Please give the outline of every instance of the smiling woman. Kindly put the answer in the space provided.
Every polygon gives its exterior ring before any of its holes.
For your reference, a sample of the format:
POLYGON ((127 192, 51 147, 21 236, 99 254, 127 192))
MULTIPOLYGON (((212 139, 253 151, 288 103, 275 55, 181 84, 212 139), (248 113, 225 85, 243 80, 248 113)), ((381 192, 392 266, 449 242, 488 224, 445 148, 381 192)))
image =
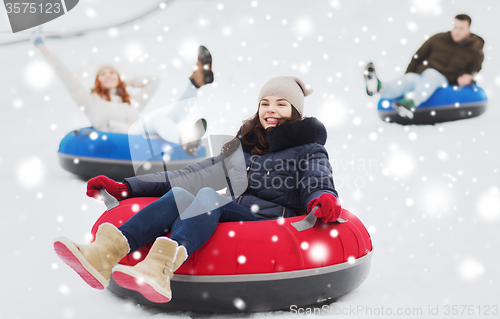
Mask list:
POLYGON ((295 77, 287 76, 280 76, 272 79, 265 84, 261 90, 258 99, 259 103, 258 112, 241 127, 239 134, 245 143, 252 146, 251 154, 258 155, 262 155, 268 152, 269 148, 269 142, 267 137, 267 133, 275 129, 276 127, 288 122, 294 122, 303 120, 304 97, 312 94, 313 90, 308 88, 301 80, 295 77), (250 132, 254 137, 250 137, 250 132))
MULTIPOLYGON (((140 113, 151 100, 159 85, 159 78, 152 76, 138 76, 122 81, 118 71, 109 65, 105 65, 98 70, 95 80, 95 87, 90 90, 84 86, 65 64, 59 59, 57 55, 49 50, 44 43, 45 38, 40 28, 34 31, 32 35, 32 42, 38 48, 64 85, 79 108, 85 112, 92 125, 93 129, 105 132, 139 134, 128 130, 145 114, 140 113), (134 96, 130 96, 126 90, 127 86, 133 87, 139 90, 134 96)), ((211 67, 212 63, 212 56, 206 47, 200 46, 198 50, 198 59, 196 67, 193 73, 186 82, 187 86, 179 101, 196 97, 197 91, 200 87, 213 82, 214 78, 211 67)), ((163 134, 164 121, 171 126, 177 125, 184 119, 182 114, 178 111, 169 113, 168 118, 154 125, 154 132, 149 131, 150 134, 156 133, 162 138, 171 142, 178 142, 180 133, 172 134, 163 134)))
MULTIPOLYGON (((54 247, 60 258, 71 267, 92 287, 102 289, 108 286, 112 277, 114 282, 125 295, 135 295, 151 303, 168 303, 173 298, 170 283, 175 271, 185 264, 206 265, 210 271, 215 260, 221 261, 212 270, 231 269, 232 261, 238 260, 237 268, 245 275, 257 270, 258 275, 262 272, 262 268, 243 268, 250 265, 269 267, 279 272, 286 270, 277 265, 276 253, 269 251, 269 245, 256 245, 259 241, 249 237, 244 241, 253 253, 232 256, 234 251, 243 251, 237 246, 232 246, 225 236, 222 245, 215 250, 209 249, 210 255, 206 261, 196 262, 197 251, 208 244, 220 223, 235 222, 236 226, 248 222, 267 221, 278 229, 263 229, 256 231, 252 226, 248 232, 260 239, 266 238, 275 243, 282 234, 289 234, 292 229, 285 229, 272 220, 294 217, 300 221, 292 227, 299 233, 313 228, 317 217, 326 225, 318 225, 317 230, 329 239, 319 245, 316 240, 311 240, 310 250, 308 241, 294 239, 290 241, 297 249, 282 259, 295 262, 287 268, 296 276, 296 271, 304 266, 303 250, 310 252, 312 263, 307 272, 316 275, 326 256, 342 257, 342 269, 371 252, 371 244, 366 232, 366 247, 355 247, 356 257, 330 240, 338 235, 341 229, 330 232, 327 227, 340 222, 339 218, 349 216, 341 207, 333 179, 333 173, 325 146, 327 135, 325 126, 315 118, 303 118, 304 98, 313 92, 300 79, 290 76, 280 76, 271 79, 262 87, 258 99, 258 109, 252 118, 244 122, 232 140, 224 144, 219 155, 174 171, 126 178, 123 183, 117 183, 104 176, 93 178, 87 184, 87 196, 96 196, 103 189, 118 200, 145 197, 156 197, 121 225, 105 222, 100 223, 95 232, 95 241, 88 245, 78 245, 63 236, 55 240, 54 247), (142 261, 134 265, 115 265, 124 258, 149 244, 153 244, 142 261), (225 196, 215 192, 227 187, 225 196), (300 222, 304 213, 310 214, 300 222), (170 238, 163 237, 170 231, 170 238)), ((335 298, 361 283, 368 270, 365 263, 362 272, 351 277, 342 272, 338 278, 330 278, 333 289, 319 293, 290 287, 300 287, 295 281, 286 283, 280 291, 298 293, 299 300, 304 300, 303 294, 311 297, 308 303, 317 301, 318 296, 335 298), (351 288, 345 290, 334 284, 341 281, 351 288)), ((291 298, 283 298, 284 305, 269 303, 272 297, 257 300, 245 310, 283 309, 291 298)), ((208 290, 204 287, 194 295, 205 299, 199 302, 215 303, 208 296, 221 295, 221 291, 213 291, 203 297, 208 290)), ((319 287, 327 279, 316 277, 317 281, 304 280, 304 287, 319 287)), ((193 288, 179 292, 191 301, 187 307, 193 310, 193 288)), ((256 291, 253 279, 245 290, 238 283, 231 287, 239 291, 256 291)), ((233 235, 244 233, 231 228, 222 232, 236 239, 233 235)), ((221 290, 233 297, 238 295, 225 286, 221 290)), ((289 253, 293 250, 286 247, 276 247, 277 251, 289 253)), ((342 242, 360 243, 359 239, 351 239, 342 242)), ((266 289, 274 295, 275 289, 266 289)), ((116 218, 123 222, 127 218, 116 218)), ((129 207, 125 201, 122 207, 129 207)))
POLYGON ((139 119, 141 110, 143 110, 159 86, 159 79, 156 77, 136 77, 127 81, 123 81, 117 71, 109 65, 100 68, 97 73, 95 80, 95 87, 89 91, 63 63, 56 55, 48 50, 41 39, 37 43, 35 39, 35 44, 45 57, 47 61, 64 84, 73 99, 80 108, 84 111, 91 123, 93 128, 104 132, 127 133, 132 124, 139 119), (140 92, 131 98, 126 89, 127 85, 138 88, 140 88, 140 92))
POLYGON ((286 117, 291 117, 292 113, 292 107, 290 103, 284 99, 280 97, 276 96, 266 96, 261 100, 259 108, 259 116, 260 122, 264 129, 276 126, 279 119, 286 117))

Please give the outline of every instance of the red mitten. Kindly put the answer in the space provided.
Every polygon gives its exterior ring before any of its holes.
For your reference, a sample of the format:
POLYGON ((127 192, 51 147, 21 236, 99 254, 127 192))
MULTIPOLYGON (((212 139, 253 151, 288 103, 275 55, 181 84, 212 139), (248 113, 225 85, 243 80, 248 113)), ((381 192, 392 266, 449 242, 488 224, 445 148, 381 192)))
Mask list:
POLYGON ((90 197, 99 198, 100 196, 99 189, 105 189, 107 192, 118 200, 122 200, 128 197, 129 193, 128 187, 124 184, 115 182, 115 181, 103 175, 100 175, 89 180, 87 184, 87 190, 86 194, 90 197))
POLYGON ((324 223, 336 221, 339 217, 342 209, 340 203, 336 197, 330 193, 324 193, 318 198, 313 199, 308 203, 307 211, 309 214, 314 207, 319 206, 316 210, 314 215, 318 218, 320 218, 324 223))

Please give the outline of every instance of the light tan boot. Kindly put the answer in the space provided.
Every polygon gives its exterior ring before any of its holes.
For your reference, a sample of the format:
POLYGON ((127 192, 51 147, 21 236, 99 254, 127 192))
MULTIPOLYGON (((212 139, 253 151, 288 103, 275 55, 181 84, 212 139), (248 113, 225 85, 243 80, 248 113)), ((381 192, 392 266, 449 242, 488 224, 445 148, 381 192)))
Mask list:
POLYGON ((178 243, 166 237, 158 237, 154 243, 150 251, 143 261, 134 266, 117 265, 113 270, 113 278, 118 285, 124 288, 136 291, 140 293, 147 299, 152 302, 159 303, 165 303, 170 301, 172 297, 170 286, 170 281, 174 273, 187 258, 187 252, 184 246, 178 246, 178 243))
POLYGON ((112 268, 129 252, 129 246, 127 240, 119 230, 113 225, 109 223, 104 223, 100 225, 94 242, 86 245, 78 245, 63 237, 56 238, 54 244, 54 248, 58 256, 81 276, 83 280, 93 288, 104 289, 108 286, 112 268))

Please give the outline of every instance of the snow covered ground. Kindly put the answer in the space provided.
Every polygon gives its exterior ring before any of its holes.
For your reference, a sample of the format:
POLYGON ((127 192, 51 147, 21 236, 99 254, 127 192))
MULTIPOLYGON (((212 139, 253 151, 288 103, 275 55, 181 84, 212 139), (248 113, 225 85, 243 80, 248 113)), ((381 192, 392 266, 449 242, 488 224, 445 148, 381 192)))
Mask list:
MULTIPOLYGON (((233 135, 243 120, 255 113, 259 88, 275 75, 296 75, 312 86, 316 92, 306 99, 305 115, 319 117, 327 126, 329 137, 327 146, 343 206, 358 215, 372 234, 374 249, 371 272, 364 284, 332 305, 323 315, 349 318, 382 317, 382 310, 410 318, 451 318, 455 309, 466 318, 497 317, 500 300, 500 273, 498 252, 500 211, 499 159, 500 111, 498 107, 500 81, 498 19, 500 8, 498 1, 423 0, 241 1, 171 1, 156 12, 131 24, 70 38, 47 40, 47 44, 90 88, 97 66, 113 60, 124 75, 148 74, 160 76, 162 84, 149 108, 165 106, 179 96, 196 60, 196 47, 205 44, 213 53, 216 82, 202 89, 198 101, 202 115, 208 120, 211 133, 233 135), (363 82, 363 67, 369 61, 373 61, 382 80, 389 80, 403 73, 410 58, 426 37, 452 28, 453 16, 467 12, 472 18, 472 31, 485 39, 485 59, 479 82, 489 96, 488 111, 479 118, 433 126, 405 127, 380 121, 376 113, 377 98, 366 97, 363 82)), ((57 258, 52 247, 53 238, 63 235, 80 242, 87 240, 92 225, 104 209, 104 205, 85 196, 86 183, 59 167, 56 154, 59 142, 67 132, 90 124, 31 43, 0 46, 0 124, 2 147, 0 154, 0 192, 2 200, 0 238, 3 246, 0 318, 163 318, 186 317, 189 313, 156 313, 118 299, 110 292, 96 291, 86 286, 74 272, 57 258)), ((71 32, 120 22, 157 4, 151 0, 82 0, 73 11, 44 25, 46 32, 71 32)), ((0 12, 0 44, 26 37, 30 33, 12 34, 3 8, 0 12)), ((296 317, 293 313, 285 311, 249 316, 253 318, 273 317, 282 318, 296 317)))

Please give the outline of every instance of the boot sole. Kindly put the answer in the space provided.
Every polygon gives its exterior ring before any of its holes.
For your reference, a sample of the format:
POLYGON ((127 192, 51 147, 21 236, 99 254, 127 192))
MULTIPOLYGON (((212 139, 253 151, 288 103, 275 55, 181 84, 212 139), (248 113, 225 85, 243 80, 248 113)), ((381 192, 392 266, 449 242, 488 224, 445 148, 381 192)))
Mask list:
POLYGON ((204 78, 205 85, 213 83, 214 79, 214 75, 211 69, 212 69, 212 57, 210 52, 205 46, 201 45, 199 48, 198 53, 198 58, 202 63, 204 67, 204 78), (207 66, 208 64, 208 69, 205 69, 206 64, 207 66))
POLYGON ((204 78, 205 84, 209 84, 213 83, 214 79, 214 75, 212 71, 210 70, 204 70, 204 78))
POLYGON ((69 266, 78 273, 79 276, 89 285, 93 288, 101 290, 105 289, 109 285, 109 280, 107 280, 93 267, 90 264, 83 255, 78 249, 72 242, 65 238, 57 238, 54 243, 54 248, 57 255, 69 266))
POLYGON ((120 286, 124 288, 138 292, 148 300, 155 303, 168 303, 171 299, 171 291, 168 290, 160 286, 148 277, 130 267, 130 266, 117 265, 113 270, 112 275, 115 282, 120 286))
POLYGON ((402 106, 395 105, 393 107, 401 117, 405 117, 411 119, 413 119, 414 115, 415 114, 411 111, 402 106))
POLYGON ((199 142, 202 137, 206 132, 207 128, 207 122, 204 118, 200 118, 195 124, 194 127, 200 127, 200 124, 203 128, 203 130, 196 130, 197 133, 200 133, 195 137, 194 141, 193 141, 186 143, 181 143, 184 150, 187 156, 191 157, 195 156, 198 152, 200 148, 199 142))
POLYGON ((372 96, 378 92, 370 91, 368 88, 368 87, 367 83, 375 77, 376 79, 376 75, 374 65, 371 63, 369 63, 365 68, 364 76, 365 80, 366 91, 367 95, 372 96))
POLYGON ((210 52, 205 46, 201 45, 202 46, 199 46, 198 54, 198 58, 202 63, 204 65, 209 64, 211 70, 212 62, 212 57, 210 52))

